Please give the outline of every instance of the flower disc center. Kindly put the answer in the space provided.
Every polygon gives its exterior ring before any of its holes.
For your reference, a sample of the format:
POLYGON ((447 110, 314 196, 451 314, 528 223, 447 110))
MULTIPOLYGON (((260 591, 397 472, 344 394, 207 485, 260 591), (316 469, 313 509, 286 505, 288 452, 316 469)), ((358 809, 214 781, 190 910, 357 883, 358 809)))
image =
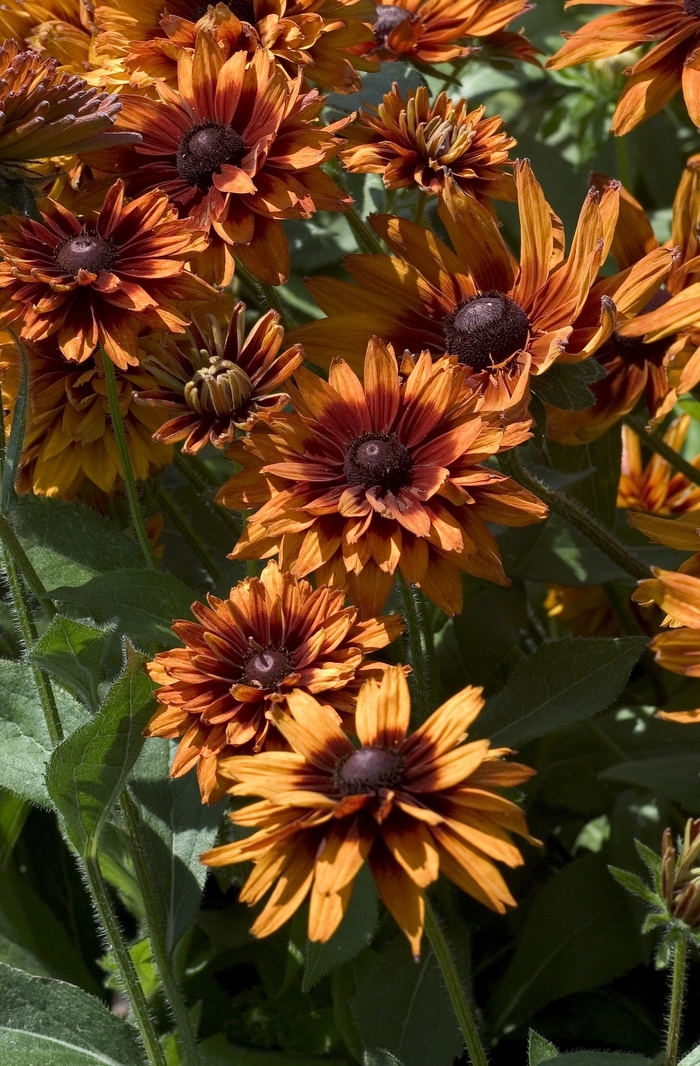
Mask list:
MULTIPOLYGON (((661 360, 674 337, 670 337, 650 343, 645 343, 642 337, 628 337, 614 332, 611 339, 614 347, 620 355, 630 362, 639 362, 643 363, 653 360, 661 360)), ((638 314, 642 315, 657 310, 668 302, 671 298, 671 294, 665 289, 659 289, 651 298, 638 314)), ((700 0, 696 1, 700 10, 700 0)))
POLYGON ((349 485, 362 485, 366 488, 378 486, 385 490, 396 490, 406 485, 411 467, 411 457, 407 449, 394 434, 377 434, 367 433, 354 440, 346 454, 344 465, 344 474, 349 485))
POLYGON ((700 19, 700 0, 683 0, 683 9, 687 14, 700 19))
POLYGON ((402 7, 379 4, 377 7, 377 18, 374 29, 375 39, 378 44, 385 44, 387 38, 393 30, 406 20, 410 18, 410 13, 402 7))
POLYGON ((489 368, 524 348, 528 340, 530 328, 528 317, 519 305, 502 293, 492 291, 472 297, 463 303, 450 315, 443 320, 444 338, 447 352, 458 357, 459 362, 479 371, 489 368))
MULTIPOLYGON (((254 25, 255 21, 254 5, 252 0, 222 0, 226 5, 239 20, 248 22, 254 25)), ((190 20, 196 22, 206 14, 209 6, 215 6, 216 0, 211 3, 207 0, 203 0, 193 5, 190 14, 190 20)))
POLYGON ((95 234, 83 233, 66 241, 57 249, 55 257, 57 263, 64 272, 75 276, 82 270, 96 274, 111 267, 117 254, 112 242, 101 238, 95 234))
POLYGON ((249 400, 253 392, 253 386, 247 374, 236 364, 228 360, 214 358, 209 365, 198 370, 184 388, 184 397, 189 407, 200 415, 206 414, 221 417, 231 416, 249 400))
POLYGON ((376 747, 365 747, 353 753, 341 764, 336 772, 336 778, 338 786, 344 795, 357 795, 376 791, 381 788, 394 788, 401 782, 401 760, 399 752, 376 747))
POLYGON ((246 661, 244 669, 244 679, 249 684, 267 689, 271 689, 278 685, 291 671, 291 659, 289 654, 284 648, 280 649, 270 647, 262 651, 256 652, 246 661))
POLYGON ((238 165, 247 151, 243 139, 233 128, 219 123, 211 122, 196 127, 185 134, 178 150, 176 160, 177 169, 180 176, 191 185, 207 189, 211 187, 213 174, 219 171, 224 164, 238 165))

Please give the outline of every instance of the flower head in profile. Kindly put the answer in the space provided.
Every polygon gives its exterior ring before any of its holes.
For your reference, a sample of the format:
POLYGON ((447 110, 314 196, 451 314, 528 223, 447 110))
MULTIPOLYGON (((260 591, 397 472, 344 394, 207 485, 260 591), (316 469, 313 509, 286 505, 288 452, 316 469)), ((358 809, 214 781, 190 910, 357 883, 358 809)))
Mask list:
MULTIPOLYGON (((671 412, 679 397, 693 388, 700 380, 700 244, 696 224, 700 216, 700 155, 688 160, 674 199, 671 237, 665 246, 673 256, 672 266, 662 288, 658 289, 636 315, 620 322, 594 356, 607 374, 590 386, 596 402, 584 411, 548 410, 547 430, 550 437, 564 444, 587 443, 597 439, 625 415, 632 411, 643 396, 653 422, 658 422, 671 412)), ((640 204, 625 190, 621 188, 618 218, 610 251, 621 272, 637 271, 660 246, 650 221, 640 204)), ((603 192, 615 183, 603 174, 593 174, 594 187, 603 192)))
POLYGON ((297 389, 289 388, 296 413, 275 418, 270 426, 236 442, 228 454, 245 467, 219 491, 218 501, 234 509, 257 507, 233 553, 233 558, 256 559, 279 552, 280 564, 300 577, 315 571, 317 580, 344 587, 365 618, 377 614, 386 603, 398 568, 406 582, 419 585, 433 602, 452 615, 462 609, 461 571, 507 585, 497 544, 486 522, 518 526, 540 521, 548 512, 538 499, 497 470, 483 466, 484 460, 529 438, 529 421, 496 426, 478 413, 480 395, 466 384, 466 371, 448 356, 434 362, 426 351, 418 359, 404 358, 400 372, 393 351, 375 337, 367 347, 363 385, 347 363, 337 358, 331 365, 328 383, 302 367, 296 374, 297 389))
POLYGON ((609 600, 605 589, 601 585, 579 586, 565 586, 558 584, 549 584, 547 588, 547 594, 543 605, 549 617, 565 624, 568 631, 575 637, 619 637, 625 635, 625 631, 609 600))
POLYGON ((517 142, 504 131, 501 116, 485 118, 483 105, 470 112, 465 100, 454 103, 443 91, 432 105, 425 85, 408 91, 405 100, 395 82, 390 93, 385 93, 382 104, 375 108, 368 105, 346 135, 351 146, 341 153, 342 162, 351 173, 380 173, 387 189, 407 188, 417 185, 424 192, 439 194, 450 179, 464 192, 473 195, 486 206, 489 198, 513 200, 516 194, 513 178, 505 169, 509 164, 509 151, 517 142))
POLYGON ((492 213, 449 181, 439 210, 453 247, 408 220, 381 215, 370 219, 375 230, 386 242, 394 255, 347 256, 346 268, 358 285, 334 278, 314 277, 306 284, 327 317, 295 329, 290 338, 303 344, 308 360, 327 367, 333 352, 359 369, 368 337, 376 333, 400 351, 450 353, 471 369, 472 382, 483 391, 485 403, 493 411, 519 410, 527 405, 529 376, 543 374, 554 362, 584 360, 604 342, 616 325, 641 309, 669 273, 673 259, 671 251, 657 248, 628 272, 597 280, 613 237, 620 187, 611 187, 601 196, 593 189, 586 198, 568 256, 565 252, 563 231, 527 161, 514 165, 521 225, 521 262, 515 260, 492 213))
MULTIPOLYGON (((645 465, 642 457, 641 442, 636 433, 627 426, 622 426, 623 444, 622 467, 617 500, 617 507, 663 515, 679 514, 700 509, 700 488, 692 483, 682 474, 674 470, 666 460, 655 453, 645 465)), ((691 417, 686 414, 675 420, 664 434, 663 440, 675 451, 680 452, 691 424, 691 417)), ((693 462, 693 466, 700 467, 700 455, 693 462)))
POLYGON ((180 52, 178 71, 178 93, 158 82, 159 100, 124 94, 120 125, 141 133, 142 141, 132 149, 95 153, 85 158, 100 170, 122 175, 130 195, 157 188, 168 195, 182 218, 188 218, 209 237, 209 246, 192 267, 201 278, 226 286, 234 271, 234 250, 246 269, 267 283, 281 284, 289 274, 289 251, 281 220, 308 218, 317 210, 345 210, 351 201, 320 168, 343 144, 336 131, 348 123, 349 117, 326 128, 319 120, 324 101, 317 90, 303 92, 301 72, 293 82, 263 49, 257 51, 248 64, 246 52, 236 52, 227 61, 212 34, 200 31, 194 51, 180 52))
MULTIPOLYGON (((562 34, 568 39, 556 55, 546 62, 549 68, 560 69, 619 55, 632 48, 652 42, 660 42, 625 71, 628 78, 612 120, 612 132, 621 137, 661 110, 681 88, 693 125, 700 125, 700 66, 695 53, 700 43, 700 0, 608 0, 609 6, 620 6, 623 10, 604 14, 587 22, 573 34, 562 34)), ((577 4, 595 4, 597 0, 572 0, 577 4)))
POLYGON ((247 578, 232 589, 227 600, 208 595, 208 606, 196 602, 192 608, 197 622, 177 621, 172 628, 185 647, 159 653, 148 667, 151 677, 160 687, 155 694, 161 706, 146 729, 146 736, 182 737, 170 773, 178 777, 196 766, 202 796, 205 802, 213 802, 222 796, 221 763, 238 750, 256 752, 267 746, 285 746, 276 727, 275 708, 283 708, 292 689, 319 696, 340 730, 341 715, 352 714, 362 680, 381 676, 387 665, 365 659, 367 654, 385 647, 402 632, 399 615, 358 621, 356 608, 345 607, 343 590, 321 586, 314 590, 307 581, 300 581, 270 561, 259 578, 247 578))
POLYGON ((372 20, 375 12, 374 0, 279 0, 271 4, 263 0, 237 0, 209 5, 181 0, 110 0, 98 6, 99 30, 96 45, 97 52, 118 55, 129 73, 132 87, 144 91, 157 79, 176 87, 178 55, 183 48, 194 49, 198 30, 205 29, 213 34, 226 58, 239 50, 251 56, 256 50, 265 49, 293 78, 302 69, 307 80, 335 92, 358 92, 361 84, 357 71, 375 69, 377 64, 357 53, 373 42, 372 20))
POLYGON ((228 447, 235 439, 237 430, 249 431, 259 419, 268 420, 285 406, 290 397, 279 388, 303 362, 303 353, 298 345, 283 350, 284 332, 277 311, 268 311, 246 336, 245 329, 245 305, 239 302, 233 309, 226 336, 215 314, 195 318, 183 337, 166 334, 158 335, 150 344, 149 369, 159 387, 137 394, 138 402, 150 405, 171 416, 157 431, 154 439, 166 443, 184 442, 182 451, 194 455, 209 443, 220 449, 228 447))
POLYGON ((152 191, 126 204, 123 184, 117 181, 109 189, 98 214, 78 217, 52 199, 41 201, 41 221, 5 215, 0 230, 0 251, 5 260, 0 266, 0 323, 21 322, 21 338, 38 342, 54 335, 65 358, 78 364, 86 361, 99 345, 121 369, 138 362, 138 330, 144 326, 183 333, 187 321, 173 301, 193 303, 217 295, 213 289, 195 275, 185 271, 185 261, 206 247, 205 237, 190 224, 179 220, 164 193, 152 191))
MULTIPOLYGON (((54 336, 45 341, 23 344, 28 363, 29 381, 27 423, 17 482, 18 491, 71 500, 89 490, 111 495, 123 485, 120 461, 110 423, 105 381, 99 352, 78 365, 66 362, 54 336)), ((154 382, 149 373, 140 366, 116 370, 118 395, 132 467, 137 480, 145 480, 158 474, 172 458, 172 448, 153 442, 152 436, 163 418, 163 414, 134 404, 135 390, 150 388, 154 382)), ((21 374, 21 359, 15 343, 5 334, 0 349, 4 407, 13 413, 21 374)))
POLYGON ((224 760, 221 771, 234 782, 228 790, 234 795, 263 797, 230 816, 235 823, 257 831, 243 840, 211 850, 201 857, 209 867, 251 860, 256 864, 239 898, 254 905, 272 888, 271 896, 250 931, 260 938, 277 930, 310 895, 308 934, 310 941, 329 941, 348 907, 357 873, 368 862, 381 897, 409 941, 414 956, 419 956, 424 923, 425 889, 443 873, 467 893, 499 914, 516 904, 495 862, 517 867, 524 861, 508 835, 513 831, 533 843, 520 807, 496 791, 523 783, 534 773, 528 767, 502 760, 508 749, 491 749, 488 739, 462 743, 483 705, 480 689, 466 688, 442 706, 418 729, 408 736, 410 701, 407 683, 400 667, 389 667, 380 682, 365 682, 358 697, 355 724, 360 746, 354 746, 328 708, 299 690, 288 696, 287 712, 274 708, 273 721, 293 750, 224 760))
POLYGON ((0 39, 7 41, 12 39, 22 48, 29 48, 40 53, 43 58, 56 60, 62 71, 92 80, 91 73, 94 66, 93 45, 95 31, 94 6, 87 0, 5 0, 0 7, 0 39))

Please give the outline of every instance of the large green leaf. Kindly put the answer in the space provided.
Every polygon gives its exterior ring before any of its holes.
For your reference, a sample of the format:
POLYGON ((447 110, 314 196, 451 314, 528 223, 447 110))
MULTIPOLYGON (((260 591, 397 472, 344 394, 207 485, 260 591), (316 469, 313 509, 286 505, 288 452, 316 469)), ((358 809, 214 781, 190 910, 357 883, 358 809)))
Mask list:
POLYGON ((526 916, 515 954, 505 975, 497 988, 489 1009, 497 1032, 505 1027, 523 1022, 548 1003, 573 993, 602 985, 628 971, 644 960, 641 936, 623 892, 607 871, 605 856, 596 853, 574 861, 553 876, 536 897, 526 916))
MULTIPOLYGON (((619 426, 615 426, 601 438, 589 444, 573 447, 548 442, 548 456, 555 470, 572 473, 589 471, 584 477, 567 487, 566 493, 579 501, 606 527, 612 529, 615 525, 617 517, 617 499, 621 465, 622 441, 619 426)), ((596 365, 595 360, 587 360, 596 365)))
POLYGON ((127 646, 127 664, 123 675, 112 687, 100 712, 92 719, 56 747, 50 760, 46 780, 49 793, 61 815, 67 836, 82 857, 95 851, 102 825, 123 788, 144 743, 142 732, 153 709, 151 682, 143 671, 144 657, 127 646))
POLYGON ((497 745, 516 746, 527 740, 555 732, 571 724, 591 717, 608 707, 625 687, 632 669, 646 647, 647 641, 644 637, 565 639, 541 645, 534 654, 521 661, 513 672, 507 686, 490 700, 475 724, 474 735, 489 736, 497 745))
POLYGON ((129 790, 139 809, 141 838, 149 863, 152 879, 158 894, 168 950, 172 950, 190 927, 198 911, 207 870, 198 859, 201 853, 213 846, 222 816, 221 806, 209 806, 201 802, 196 775, 191 773, 180 778, 170 778, 169 771, 175 746, 164 740, 153 739, 147 741, 129 777, 129 790))
MULTIPOLYGON (((52 745, 31 667, 22 661, 0 660, 0 686, 4 697, 0 701, 0 779, 4 787, 22 798, 38 805, 50 807, 51 803, 44 779, 52 745)), ((70 695, 56 687, 55 692, 56 703, 65 733, 70 734, 88 719, 87 711, 70 695)))
POLYGON ((311 989, 322 977, 358 954, 371 942, 377 925, 379 914, 377 893, 373 878, 367 866, 363 866, 355 881, 350 902, 340 925, 331 939, 325 944, 307 942, 306 955, 306 965, 302 988, 305 992, 311 989))
POLYGON ((55 590, 54 597, 58 601, 79 604, 99 625, 117 620, 120 631, 126 634, 137 646, 148 648, 153 644, 163 647, 171 647, 178 642, 171 629, 173 619, 191 618, 190 606, 196 595, 175 577, 151 570, 117 570, 97 576, 75 588, 62 587, 55 590))
POLYGON ((374 960, 350 1003, 350 1007, 365 1048, 387 1050, 407 1066, 450 1066, 462 1050, 462 1039, 455 1021, 454 1014, 435 956, 427 943, 418 964, 412 962, 409 948, 404 937, 400 936, 392 941, 374 960))
POLYGON ((465 599, 463 611, 444 626, 439 635, 437 649, 443 682, 453 692, 468 684, 485 684, 520 638, 523 627, 527 624, 527 602, 523 586, 518 581, 505 588, 489 583, 465 599))
POLYGON ((145 1058, 136 1030, 110 1012, 96 998, 69 984, 40 977, 34 977, 0 963, 0 1060, 4 1066, 144 1066, 145 1058))
POLYGON ((656 758, 641 759, 617 764, 600 773, 603 779, 623 782, 641 786, 651 791, 657 791, 680 804, 693 814, 700 813, 700 753, 687 754, 680 752, 656 758))
POLYGON ((59 615, 54 618, 49 627, 36 643, 31 652, 32 661, 69 689, 93 713, 97 711, 100 701, 99 685, 117 673, 121 664, 113 654, 119 646, 113 630, 103 630, 59 615))

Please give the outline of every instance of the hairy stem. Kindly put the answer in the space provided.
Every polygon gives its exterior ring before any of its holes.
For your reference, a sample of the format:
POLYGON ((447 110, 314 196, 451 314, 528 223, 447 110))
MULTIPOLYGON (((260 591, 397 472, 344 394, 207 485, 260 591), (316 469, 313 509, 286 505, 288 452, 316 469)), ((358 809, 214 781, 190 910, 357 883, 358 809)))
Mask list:
POLYGON ((673 950, 673 964, 671 984, 671 995, 667 1025, 664 1066, 676 1066, 677 1061, 685 995, 688 946, 688 932, 683 932, 675 942, 673 950))
POLYGON ((647 430, 642 418, 627 415, 622 421, 639 436, 641 440, 647 443, 651 449, 691 482, 700 487, 700 471, 666 443, 659 435, 652 431, 647 430))
POLYGON ((402 612, 406 626, 406 639, 408 647, 408 655, 412 671, 408 678, 412 693, 412 704, 414 708, 416 724, 424 722, 430 714, 431 704, 429 660, 426 646, 429 639, 418 591, 415 587, 407 585, 400 571, 397 569, 397 583, 402 601, 402 612))
POLYGON ((48 596, 45 588, 32 564, 8 521, 4 515, 0 515, 0 538, 7 553, 10 554, 21 571, 25 581, 38 600, 42 608, 51 619, 56 615, 55 605, 48 596))
POLYGON ((259 280, 237 260, 236 272, 247 288, 257 299, 265 311, 274 310, 279 315, 280 321, 285 330, 291 329, 293 325, 290 320, 288 310, 283 303, 277 290, 274 286, 259 280))
POLYGON ((415 210, 414 221, 416 225, 421 225, 427 200, 427 194, 425 191, 421 190, 419 194, 415 210))
POLYGON ((374 232, 366 221, 362 218, 353 206, 346 213, 346 217, 350 228, 355 238, 360 252, 367 254, 386 254, 380 238, 374 232))
POLYGON ((182 1066, 199 1066, 200 1061, 194 1032, 191 1025, 186 1005, 177 981, 171 957, 167 949, 161 914, 146 856, 142 846, 139 831, 139 817, 137 807, 126 790, 119 799, 128 835, 131 855, 144 904, 149 933, 155 964, 177 1029, 182 1056, 182 1066))
POLYGON ((446 940, 427 896, 425 902, 425 930, 437 960, 471 1060, 472 1066, 487 1066, 487 1059, 474 1018, 465 994, 457 969, 446 940))
POLYGON ((115 369, 114 365, 106 353, 102 353, 102 364, 111 421, 122 470, 132 520, 147 566, 151 569, 157 570, 158 566, 145 525, 139 499, 119 403, 115 369))

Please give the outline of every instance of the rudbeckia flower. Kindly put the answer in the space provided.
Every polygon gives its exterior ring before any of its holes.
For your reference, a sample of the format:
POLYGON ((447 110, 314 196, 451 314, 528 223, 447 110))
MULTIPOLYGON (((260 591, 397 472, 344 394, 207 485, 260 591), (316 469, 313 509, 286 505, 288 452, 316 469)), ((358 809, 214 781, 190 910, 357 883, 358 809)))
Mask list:
MULTIPOLYGON (((655 636, 650 645, 657 661, 664 669, 690 677, 700 677, 700 577, 695 574, 652 568, 653 578, 641 581, 632 598, 643 605, 654 603, 666 613, 665 625, 669 628, 655 636)), ((690 712, 695 714, 700 721, 700 712, 690 712)), ((665 712, 664 717, 672 717, 665 712)))
MULTIPOLYGON (((623 442, 622 468, 617 501, 617 507, 662 515, 679 514, 700 509, 700 488, 692 483, 682 474, 674 470, 666 460, 655 453, 646 465, 643 461, 640 440, 636 433, 627 426, 622 426, 623 442)), ((675 420, 665 433, 663 439, 675 451, 680 452, 692 421, 691 417, 686 414, 675 420)), ((700 455, 693 462, 693 466, 700 467, 700 455)))
POLYGON ((0 7, 0 37, 6 40, 13 39, 22 48, 30 47, 46 58, 54 58, 64 71, 86 77, 94 66, 92 60, 92 45, 95 27, 93 5, 85 0, 29 0, 5 0, 0 7))
POLYGON ((97 215, 78 217, 51 198, 40 203, 42 222, 15 216, 2 217, 0 231, 0 251, 5 260, 0 266, 0 320, 2 324, 21 322, 21 338, 37 342, 54 335, 65 358, 79 364, 89 358, 99 344, 120 369, 138 363, 138 329, 143 326, 183 333, 188 320, 172 301, 196 302, 216 295, 215 290, 193 274, 185 271, 185 262, 207 245, 203 234, 186 222, 180 221, 165 195, 156 190, 125 204, 123 182, 112 184, 97 215))
POLYGON ((466 385, 466 371, 446 356, 434 363, 427 352, 416 360, 404 359, 400 373, 393 351, 375 337, 367 347, 363 386, 348 364, 339 358, 332 362, 328 383, 302 367, 296 374, 297 389, 289 389, 297 413, 274 418, 270 431, 256 431, 234 444, 227 454, 245 467, 218 492, 218 502, 234 509, 257 508, 232 554, 235 559, 257 559, 279 552, 280 564, 300 577, 315 571, 317 580, 344 587, 365 618, 379 613, 390 593, 398 567, 406 582, 419 585, 428 597, 449 614, 459 613, 462 603, 461 571, 507 585, 497 545, 486 523, 525 526, 546 517, 546 508, 538 499, 497 470, 480 465, 488 458, 529 438, 529 422, 494 425, 478 413, 479 394, 466 385))
POLYGON ((255 865, 238 898, 254 905, 272 888, 270 898, 250 929, 256 937, 268 936, 280 927, 309 896, 309 940, 328 942, 348 907, 357 873, 368 862, 382 899, 408 940, 415 958, 420 954, 425 912, 425 891, 442 873, 475 899, 500 914, 516 903, 495 862, 517 868, 524 860, 509 838, 513 831, 532 843, 521 808, 495 790, 520 785, 534 773, 528 766, 503 761, 510 749, 493 749, 488 739, 462 743, 483 705, 480 688, 465 688, 441 707, 409 736, 410 696, 401 667, 389 667, 380 683, 369 681, 360 689, 355 718, 359 747, 346 736, 333 713, 308 694, 297 691, 288 696, 287 712, 274 708, 272 719, 293 750, 223 760, 222 773, 231 779, 230 794, 263 798, 229 816, 234 823, 256 831, 250 837, 206 852, 201 861, 215 867, 252 860, 255 865))
POLYGON ((424 192, 440 194, 450 179, 464 192, 473 195, 486 207, 490 198, 512 200, 516 197, 514 179, 504 168, 510 164, 508 152, 517 142, 504 132, 501 116, 484 118, 484 106, 469 111, 466 101, 460 100, 456 105, 443 91, 432 105, 425 86, 409 91, 404 100, 395 82, 392 91, 384 95, 382 103, 376 108, 369 106, 346 134, 351 146, 340 154, 346 168, 352 173, 380 173, 387 189, 409 188, 416 185, 424 192))
POLYGON ((198 622, 177 621, 172 629, 186 647, 159 653, 148 667, 151 678, 160 686, 155 695, 161 705, 146 730, 146 736, 182 737, 170 773, 177 778, 196 766, 203 801, 215 802, 227 788, 220 778, 220 765, 238 749, 257 752, 266 746, 285 746, 276 727, 275 708, 283 708, 293 688, 319 697, 340 729, 341 715, 352 715, 362 680, 380 676, 388 667, 384 663, 366 660, 365 656, 388 645, 403 630, 400 616, 396 615, 359 622, 357 609, 345 606, 343 590, 320 586, 314 590, 307 581, 300 581, 270 561, 259 578, 247 578, 232 589, 227 600, 208 595, 208 607, 198 602, 191 607, 198 622))
POLYGON ((431 233, 405 219, 382 215, 371 217, 372 226, 388 245, 394 256, 347 256, 345 266, 358 284, 319 276, 305 283, 328 318, 305 324, 290 335, 304 347, 307 360, 326 367, 333 353, 342 356, 359 370, 368 338, 375 333, 401 352, 428 350, 436 356, 450 353, 471 369, 472 382, 483 391, 487 408, 500 412, 527 406, 529 374, 542 375, 555 361, 575 362, 592 355, 616 327, 642 308, 667 275, 673 262, 671 251, 657 248, 627 272, 597 281, 613 237, 620 187, 609 187, 601 196, 593 189, 586 198, 568 256, 564 252, 564 233, 527 161, 517 161, 515 171, 521 227, 520 264, 514 259, 491 212, 448 181, 439 214, 449 234, 452 249, 431 233))
MULTIPOLYGON (((606 372, 606 376, 590 385, 596 403, 582 411, 548 410, 547 428, 549 436, 563 444, 586 443, 599 438, 613 425, 636 407, 643 395, 653 421, 658 422, 673 410, 679 396, 691 390, 700 380, 700 244, 697 234, 697 224, 700 217, 700 155, 688 160, 674 200, 671 237, 665 246, 673 256, 672 267, 663 285, 639 311, 637 315, 620 323, 594 356, 606 372)), ((660 247, 650 222, 640 204, 626 190, 621 189, 620 210, 611 248, 612 254, 623 274, 636 271, 660 247)), ((593 174, 592 181, 600 192, 617 183, 602 174, 593 174)))
MULTIPOLYGON (((564 34, 568 39, 556 55, 546 62, 549 68, 559 69, 619 55, 632 48, 652 42, 660 42, 624 72, 630 77, 622 93, 612 120, 612 131, 618 136, 622 136, 661 110, 681 88, 693 125, 700 125, 700 62, 696 53, 700 40, 700 0, 603 0, 609 6, 620 6, 622 10, 591 19, 572 35, 564 34)), ((600 0, 570 0, 566 7, 598 4, 600 0)))
POLYGON ((575 587, 553 584, 547 586, 547 593, 543 606, 550 618, 566 623, 568 629, 573 637, 619 637, 625 635, 625 631, 607 596, 605 589, 599 585, 575 587))
MULTIPOLYGON (((110 422, 106 389, 100 353, 77 365, 67 362, 53 337, 41 342, 24 344, 29 369, 29 397, 26 430, 17 483, 18 491, 71 500, 92 487, 111 496, 123 483, 121 466, 110 422)), ((153 387, 153 378, 141 367, 116 370, 118 395, 132 467, 137 480, 144 480, 157 475, 172 458, 172 448, 153 442, 152 435, 164 417, 161 413, 134 404, 135 390, 153 387)), ((8 337, 0 347, 0 369, 2 376, 4 405, 12 414, 20 380, 21 362, 14 343, 8 337)))
POLYGON ((349 121, 349 117, 325 128, 318 119, 324 102, 316 90, 302 91, 302 73, 292 83, 264 50, 258 50, 248 64, 246 52, 237 52, 227 61, 213 36, 201 31, 194 50, 180 52, 177 93, 158 82, 159 101, 124 94, 120 126, 141 132, 142 142, 135 149, 93 154, 85 158, 100 170, 122 174, 131 195, 158 188, 169 196, 183 218, 188 217, 210 237, 209 249, 193 263, 197 275, 226 286, 234 275, 234 251, 245 267, 262 280, 272 284, 284 283, 289 271, 289 251, 281 219, 308 218, 317 210, 344 210, 352 202, 320 168, 344 143, 335 133, 349 121))
POLYGON ((146 364, 160 387, 137 394, 137 402, 150 404, 172 417, 154 434, 157 441, 169 443, 184 441, 182 451, 194 455, 209 443, 220 449, 228 447, 235 439, 237 430, 250 430, 259 418, 267 420, 282 409, 290 397, 278 389, 303 362, 303 353, 298 345, 283 350, 284 332, 277 312, 271 311, 261 317, 246 337, 245 330, 245 304, 239 303, 234 307, 226 336, 213 313, 201 319, 196 316, 182 339, 168 333, 159 335, 149 344, 151 352, 146 364))

